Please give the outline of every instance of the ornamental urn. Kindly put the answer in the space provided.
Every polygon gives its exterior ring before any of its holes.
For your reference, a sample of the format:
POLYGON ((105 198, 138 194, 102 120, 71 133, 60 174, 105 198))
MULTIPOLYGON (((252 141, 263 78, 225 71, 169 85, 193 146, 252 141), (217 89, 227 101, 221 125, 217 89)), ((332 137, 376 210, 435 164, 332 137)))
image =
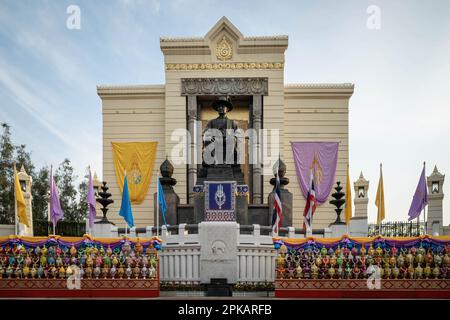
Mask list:
POLYGON ((29 269, 28 265, 25 265, 23 268, 23 274, 24 278, 27 278, 30 273, 30 269, 29 269))
POLYGON ((317 279, 318 277, 319 269, 316 264, 312 263, 314 264, 311 264, 311 275, 313 279, 317 279))
POLYGON ((90 279, 92 278, 92 270, 91 266, 88 265, 86 269, 85 268, 85 273, 87 278, 90 279))
POLYGON ((55 279, 57 276, 58 272, 57 268, 53 265, 50 269, 50 273, 51 277, 55 279))
POLYGON ((322 247, 321 251, 320 251, 322 256, 325 256, 327 253, 327 251, 325 247, 322 247))
POLYGON ((130 276, 131 278, 133 272, 129 264, 127 268, 125 271, 125 273, 128 279, 130 279, 130 276))
POLYGON ((428 279, 430 276, 432 272, 431 268, 429 264, 426 264, 426 266, 423 271, 423 273, 426 279, 428 279))
POLYGON ((86 261, 86 265, 89 267, 92 267, 93 265, 93 259, 90 254, 89 254, 86 261))
POLYGON ((423 274, 423 269, 420 265, 420 263, 415 269, 415 278, 417 279, 421 279, 423 274))
POLYGON ((445 266, 448 266, 450 263, 450 257, 448 253, 446 253, 443 259, 443 262, 445 266))
POLYGON ((107 255, 110 256, 111 256, 113 251, 112 250, 109 244, 108 247, 106 251, 107 255))
POLYGON ((149 269, 149 277, 151 278, 155 278, 156 276, 156 269, 153 267, 155 266, 151 266, 149 269))
POLYGON ((114 279, 117 272, 117 270, 115 266, 116 265, 113 265, 110 270, 110 274, 112 279, 114 279))
POLYGON ((73 244, 72 245, 72 246, 70 250, 70 254, 73 256, 75 256, 77 254, 77 250, 73 244))
POLYGON ((358 266, 355 266, 353 269, 353 277, 356 279, 358 279, 359 276, 361 271, 360 270, 358 266))
MULTIPOLYGON (((37 274, 37 268, 36 270, 35 265, 33 265, 32 269, 30 271, 31 278, 35 278, 37 274)), ((1 274, 0 276, 1 278, 1 274)))
POLYGON ((400 267, 404 265, 404 261, 405 261, 403 254, 400 254, 397 259, 397 265, 400 267))
POLYGON ((37 273, 38 278, 43 278, 44 276, 44 268, 41 264, 38 268, 37 273))
POLYGON ((73 271, 70 265, 68 267, 67 265, 66 272, 66 277, 69 278, 73 273, 73 271))
POLYGON ((396 266, 396 260, 397 260, 395 256, 391 256, 389 260, 389 262, 392 267, 396 266))
POLYGON ((106 265, 105 265, 102 270, 102 275, 104 279, 107 279, 109 272, 109 267, 106 265))
POLYGON ((112 258, 112 264, 113 266, 117 266, 119 262, 119 260, 118 260, 116 255, 113 255, 112 258))
POLYGON ((141 275, 143 279, 146 279, 148 272, 148 270, 146 266, 144 265, 141 270, 141 275))
POLYGON ((440 270, 438 266, 436 265, 433 270, 432 273, 434 278, 437 279, 438 279, 440 274, 440 270))
POLYGON ((137 263, 133 270, 133 275, 137 280, 139 277, 140 273, 140 269, 137 263))
POLYGON ((384 269, 384 274, 387 280, 388 279, 389 279, 391 275, 392 270, 391 269, 389 265, 390 264, 385 264, 384 269))
POLYGON ((66 272, 65 268, 62 266, 59 268, 59 277, 61 278, 65 278, 66 272))
POLYGON ((413 254, 410 252, 409 251, 407 255, 406 253, 406 261, 408 264, 412 264, 414 259, 413 254))
POLYGON ((408 275, 410 279, 413 279, 414 278, 414 274, 415 272, 414 268, 412 264, 410 264, 407 270, 408 271, 408 275))
POLYGON ((93 273, 95 278, 98 279, 101 273, 101 270, 99 266, 97 265, 94 269, 93 273))
POLYGON ((296 277, 297 279, 301 279, 303 275, 303 271, 300 265, 301 264, 299 264, 296 269, 296 277))
POLYGON ((435 254, 437 255, 433 255, 435 256, 433 257, 435 265, 440 266, 442 262, 442 258, 440 254, 435 254))
POLYGON ((394 278, 394 279, 398 279, 398 278, 400 271, 398 267, 396 266, 394 266, 392 270, 392 274, 394 278))
POLYGON ((333 279, 335 275, 336 272, 333 266, 332 265, 329 269, 328 267, 328 274, 331 280, 332 279, 333 279))

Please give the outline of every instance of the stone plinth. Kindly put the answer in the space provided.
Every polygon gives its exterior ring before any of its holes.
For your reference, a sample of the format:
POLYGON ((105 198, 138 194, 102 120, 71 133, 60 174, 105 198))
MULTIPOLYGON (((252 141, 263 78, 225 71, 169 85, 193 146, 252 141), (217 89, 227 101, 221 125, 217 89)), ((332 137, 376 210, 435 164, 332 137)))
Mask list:
POLYGON ((113 227, 113 225, 109 223, 102 223, 96 222, 98 223, 94 223, 91 235, 96 238, 110 238, 113 236, 111 228, 113 227))
POLYGON ((237 250, 239 226, 236 222, 217 222, 209 221, 199 223, 199 237, 201 245, 200 258, 200 282, 204 284, 209 284, 212 279, 227 279, 227 284, 233 284, 237 282, 238 276, 237 250))

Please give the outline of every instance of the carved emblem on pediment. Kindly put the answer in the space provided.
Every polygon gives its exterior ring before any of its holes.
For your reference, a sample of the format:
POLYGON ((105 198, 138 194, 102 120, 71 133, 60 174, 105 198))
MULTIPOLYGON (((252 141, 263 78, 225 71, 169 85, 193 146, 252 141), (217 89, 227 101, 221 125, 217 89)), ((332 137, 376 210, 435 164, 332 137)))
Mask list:
POLYGON ((232 58, 232 54, 233 50, 232 44, 229 39, 225 36, 223 36, 221 40, 217 43, 216 51, 216 55, 217 59, 222 60, 229 60, 232 58))

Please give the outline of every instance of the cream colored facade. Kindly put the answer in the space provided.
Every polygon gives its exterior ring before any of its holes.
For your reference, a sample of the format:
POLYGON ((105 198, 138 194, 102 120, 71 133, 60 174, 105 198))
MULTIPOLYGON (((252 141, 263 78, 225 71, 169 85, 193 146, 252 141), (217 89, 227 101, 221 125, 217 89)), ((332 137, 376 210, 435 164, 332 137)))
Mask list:
MULTIPOLYGON (((344 184, 349 151, 348 138, 348 103, 353 91, 353 84, 285 84, 284 79, 285 51, 288 45, 288 36, 260 37, 244 37, 240 32, 227 18, 223 17, 203 38, 160 38, 160 45, 164 56, 166 85, 130 86, 98 86, 97 91, 102 101, 103 127, 103 180, 108 182, 115 203, 110 206, 108 218, 123 227, 124 222, 118 215, 121 197, 115 175, 112 156, 111 141, 158 141, 158 148, 151 186, 143 204, 133 207, 135 224, 140 227, 153 224, 153 194, 155 190, 155 183, 161 162, 165 159, 166 154, 170 157, 173 147, 179 142, 171 140, 172 131, 187 127, 187 97, 181 94, 182 78, 267 78, 268 92, 263 98, 263 119, 262 128, 267 129, 278 129, 280 133, 281 157, 287 164, 290 183, 287 188, 294 194, 294 226, 301 227, 304 202, 296 178, 290 141, 340 141, 336 179, 344 184)), ((175 188, 183 204, 187 202, 188 173, 186 164, 174 165, 174 177, 178 182, 175 188)), ((335 213, 330 204, 323 204, 315 213, 314 228, 323 228, 335 220, 335 213)), ((263 199, 265 203, 272 187, 268 182, 272 176, 266 175, 263 179, 263 199)), ((228 117, 233 118, 232 111, 228 117)))

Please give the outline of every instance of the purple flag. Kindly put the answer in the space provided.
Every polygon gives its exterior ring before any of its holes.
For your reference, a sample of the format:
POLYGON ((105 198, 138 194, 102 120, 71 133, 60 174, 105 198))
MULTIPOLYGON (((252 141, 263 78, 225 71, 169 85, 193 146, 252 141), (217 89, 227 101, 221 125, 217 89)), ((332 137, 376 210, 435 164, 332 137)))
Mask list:
POLYGON ((63 215, 63 211, 62 211, 59 199, 57 187, 54 179, 53 175, 51 175, 51 179, 50 198, 50 219, 54 226, 56 227, 57 222, 62 219, 63 215))
POLYGON ((409 211, 408 216, 409 214, 409 221, 410 221, 418 217, 426 205, 428 201, 428 194, 427 185, 425 177, 425 165, 424 167, 419 180, 409 211))
POLYGON ((93 180, 90 170, 89 171, 89 179, 87 196, 87 200, 89 211, 88 210, 89 226, 91 230, 93 228, 96 217, 96 201, 93 180))
POLYGON ((316 200, 318 204, 322 204, 326 202, 334 182, 337 163, 338 149, 339 142, 291 142, 293 153, 295 166, 300 188, 306 200, 307 199, 310 185, 310 174, 312 170, 314 173, 314 183, 316 200))

